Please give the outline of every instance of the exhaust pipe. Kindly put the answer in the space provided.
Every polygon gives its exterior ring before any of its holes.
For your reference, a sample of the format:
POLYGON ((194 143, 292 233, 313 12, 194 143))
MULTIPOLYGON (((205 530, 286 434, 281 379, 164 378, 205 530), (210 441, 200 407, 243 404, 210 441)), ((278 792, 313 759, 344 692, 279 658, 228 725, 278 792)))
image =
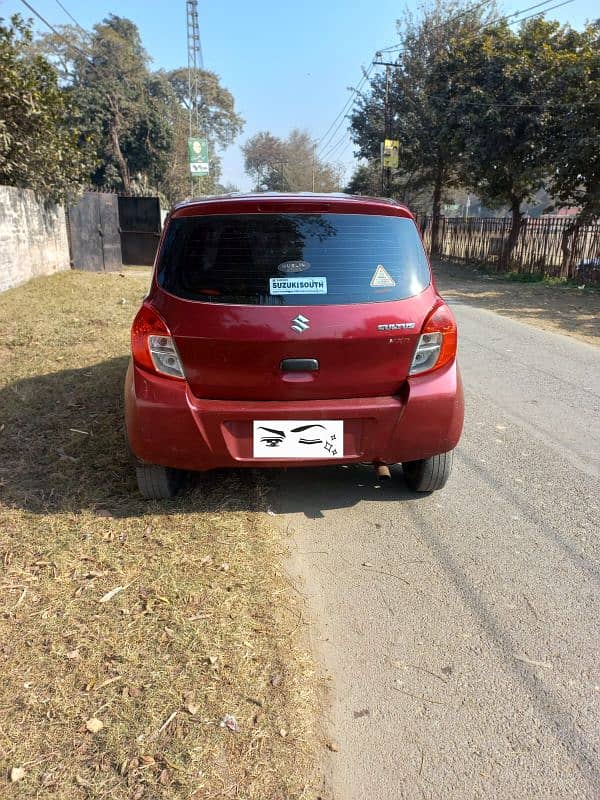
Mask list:
POLYGON ((389 468, 386 464, 380 463, 375 463, 374 465, 376 473, 378 478, 382 480, 387 480, 391 479, 391 474, 389 468))

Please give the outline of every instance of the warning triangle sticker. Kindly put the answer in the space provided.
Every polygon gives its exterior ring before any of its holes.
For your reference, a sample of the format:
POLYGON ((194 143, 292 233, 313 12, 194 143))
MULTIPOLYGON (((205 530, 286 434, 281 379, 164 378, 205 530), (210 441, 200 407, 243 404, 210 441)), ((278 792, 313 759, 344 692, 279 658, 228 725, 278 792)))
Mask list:
POLYGON ((374 273, 370 283, 370 287, 392 287, 396 285, 394 280, 382 265, 378 265, 374 273))

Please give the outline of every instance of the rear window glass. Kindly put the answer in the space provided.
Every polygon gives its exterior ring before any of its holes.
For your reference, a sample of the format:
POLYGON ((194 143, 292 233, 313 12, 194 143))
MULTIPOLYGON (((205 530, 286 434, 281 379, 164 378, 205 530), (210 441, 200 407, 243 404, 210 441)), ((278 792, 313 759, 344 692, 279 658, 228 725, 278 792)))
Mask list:
POLYGON ((344 214, 285 214, 215 215, 175 218, 169 223, 159 260, 157 275, 159 286, 181 298, 216 303, 264 305, 319 305, 381 302, 411 297, 423 291, 430 283, 429 268, 415 224, 410 219, 387 216, 344 214))

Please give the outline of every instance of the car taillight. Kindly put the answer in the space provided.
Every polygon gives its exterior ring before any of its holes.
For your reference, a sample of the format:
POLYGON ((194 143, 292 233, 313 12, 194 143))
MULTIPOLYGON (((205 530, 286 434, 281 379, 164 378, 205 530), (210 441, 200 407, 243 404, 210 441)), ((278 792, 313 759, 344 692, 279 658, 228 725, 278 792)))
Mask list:
POLYGON ((409 374, 413 375, 425 373, 440 368, 449 363, 455 358, 457 349, 457 328, 455 320, 448 306, 443 303, 432 310, 424 325, 415 352, 409 374))
POLYGON ((131 331, 131 342, 133 359, 140 366, 151 371, 181 379, 185 378, 179 355, 167 325, 154 309, 145 302, 140 309, 134 320, 131 331))

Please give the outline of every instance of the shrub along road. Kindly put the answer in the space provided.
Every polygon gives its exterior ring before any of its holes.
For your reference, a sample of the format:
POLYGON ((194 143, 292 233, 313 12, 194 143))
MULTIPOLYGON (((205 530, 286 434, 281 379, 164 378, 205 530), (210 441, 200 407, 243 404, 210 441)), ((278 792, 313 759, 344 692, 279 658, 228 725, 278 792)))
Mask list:
POLYGON ((457 451, 453 476, 444 491, 420 498, 403 489, 398 474, 392 483, 379 484, 368 467, 285 473, 272 478, 271 504, 296 537, 291 568, 310 600, 315 622, 313 642, 334 680, 331 730, 340 750, 330 755, 338 796, 347 800, 370 798, 439 798, 445 800, 505 798, 598 798, 600 782, 600 633, 600 543, 598 537, 600 486, 600 349, 478 308, 451 301, 459 322, 460 359, 466 391, 467 414, 464 437, 457 451))

